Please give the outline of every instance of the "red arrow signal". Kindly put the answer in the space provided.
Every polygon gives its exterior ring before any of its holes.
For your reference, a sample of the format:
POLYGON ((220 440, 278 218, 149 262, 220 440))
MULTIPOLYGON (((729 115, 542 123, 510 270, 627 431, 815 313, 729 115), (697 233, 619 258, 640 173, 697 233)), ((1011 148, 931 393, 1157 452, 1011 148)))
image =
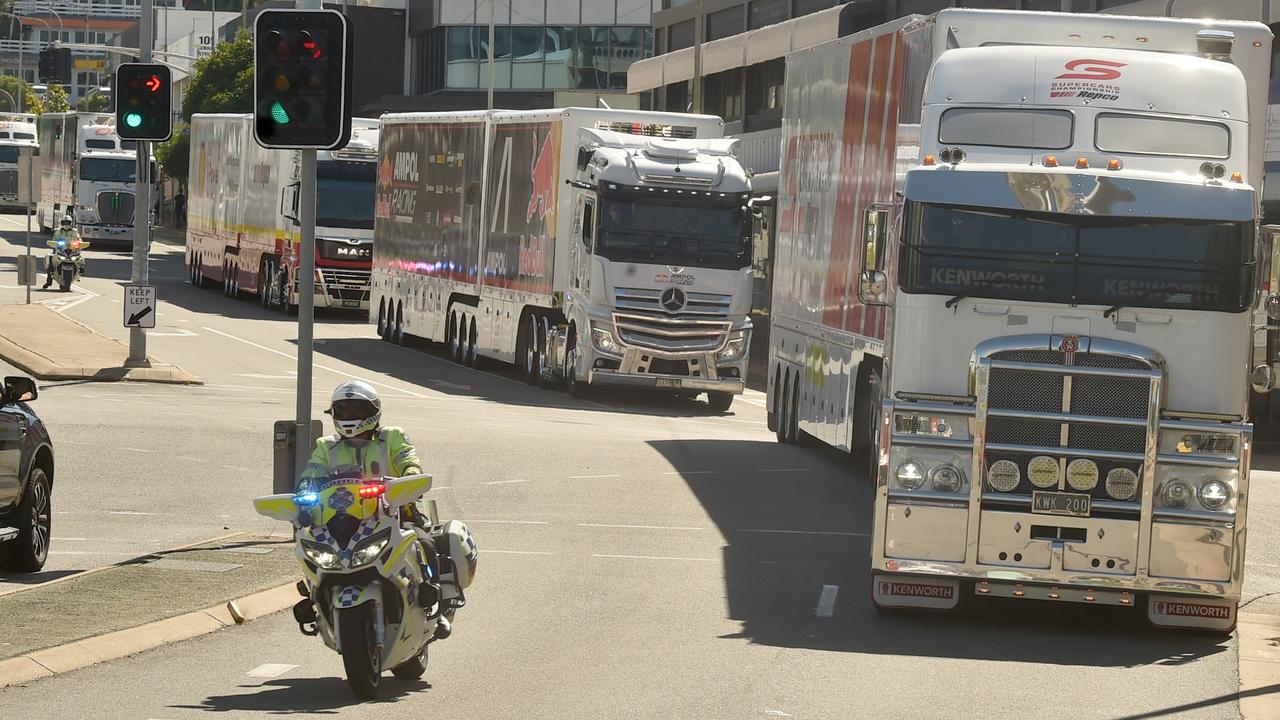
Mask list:
POLYGON ((162 85, 162 81, 158 76, 153 74, 149 78, 144 84, 147 89, 154 93, 159 91, 162 85))

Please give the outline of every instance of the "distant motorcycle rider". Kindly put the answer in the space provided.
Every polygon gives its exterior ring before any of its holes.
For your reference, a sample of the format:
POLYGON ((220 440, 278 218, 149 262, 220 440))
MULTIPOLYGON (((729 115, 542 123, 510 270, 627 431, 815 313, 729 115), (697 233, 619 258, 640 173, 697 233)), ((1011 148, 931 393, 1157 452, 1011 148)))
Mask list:
MULTIPOLYGON (((368 382, 355 380, 342 383, 332 392, 330 408, 325 412, 332 417, 337 434, 320 438, 299 482, 298 491, 315 490, 327 479, 345 477, 379 478, 386 477, 400 477, 423 473, 413 444, 401 428, 380 425, 382 405, 377 392, 368 382)), ((433 577, 439 577, 439 563, 434 541, 428 532, 427 521, 413 504, 400 508, 402 522, 413 527, 423 547, 433 577)), ((442 639, 450 634, 452 610, 440 616, 436 637, 442 639)))
MULTIPOLYGON (((53 243, 62 244, 74 247, 81 242, 81 235, 75 228, 73 220, 70 215, 64 215, 60 221, 58 231, 54 234, 53 243)), ((46 263, 46 279, 42 288, 47 289, 53 284, 56 268, 55 253, 51 252, 46 263)), ((85 262, 82 255, 78 261, 80 275, 85 276, 85 262)))

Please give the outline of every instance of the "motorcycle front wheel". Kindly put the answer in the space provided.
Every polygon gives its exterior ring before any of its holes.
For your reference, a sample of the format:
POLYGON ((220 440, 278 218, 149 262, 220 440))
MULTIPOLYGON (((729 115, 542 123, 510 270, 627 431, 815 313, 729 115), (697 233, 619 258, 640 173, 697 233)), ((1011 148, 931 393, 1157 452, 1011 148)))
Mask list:
POLYGON ((420 678, 426 671, 428 660, 428 649, 429 645, 424 644, 418 654, 403 663, 392 668, 392 672, 395 677, 404 680, 415 680, 420 678))
POLYGON ((69 291, 74 279, 75 271, 73 267, 62 267, 60 275, 59 286, 61 291, 65 292, 69 291))
POLYGON ((381 674, 381 651, 376 642, 376 636, 373 624, 375 620, 372 604, 366 603, 355 607, 338 611, 339 640, 344 667, 349 685, 358 699, 371 702, 377 697, 381 674))

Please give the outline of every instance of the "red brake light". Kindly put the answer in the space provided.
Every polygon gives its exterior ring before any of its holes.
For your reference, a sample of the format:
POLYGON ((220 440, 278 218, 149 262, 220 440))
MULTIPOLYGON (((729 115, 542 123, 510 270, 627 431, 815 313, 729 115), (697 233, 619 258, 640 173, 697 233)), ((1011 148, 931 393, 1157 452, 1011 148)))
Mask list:
POLYGON ((369 484, 361 487, 358 492, 362 499, 368 499, 377 497, 382 495, 385 490, 385 486, 381 484, 369 484))

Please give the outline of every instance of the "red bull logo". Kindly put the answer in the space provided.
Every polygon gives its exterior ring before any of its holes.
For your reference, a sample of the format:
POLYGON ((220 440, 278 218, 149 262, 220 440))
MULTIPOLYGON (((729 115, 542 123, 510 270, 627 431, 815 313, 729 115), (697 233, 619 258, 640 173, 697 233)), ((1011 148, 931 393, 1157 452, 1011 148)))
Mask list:
POLYGON ((377 180, 378 187, 384 189, 390 186, 393 176, 393 167, 389 157, 384 157, 379 169, 377 180))
POLYGON ((544 236, 520 236, 520 246, 518 262, 518 273, 523 276, 531 276, 540 277, 545 274, 545 249, 546 240, 544 236))
POLYGON ((538 151, 536 133, 533 138, 533 161, 531 165, 531 181, 532 191, 527 208, 526 221, 531 221, 536 215, 541 220, 554 210, 556 192, 556 172, 553 133, 549 132, 543 142, 541 150, 538 151))

